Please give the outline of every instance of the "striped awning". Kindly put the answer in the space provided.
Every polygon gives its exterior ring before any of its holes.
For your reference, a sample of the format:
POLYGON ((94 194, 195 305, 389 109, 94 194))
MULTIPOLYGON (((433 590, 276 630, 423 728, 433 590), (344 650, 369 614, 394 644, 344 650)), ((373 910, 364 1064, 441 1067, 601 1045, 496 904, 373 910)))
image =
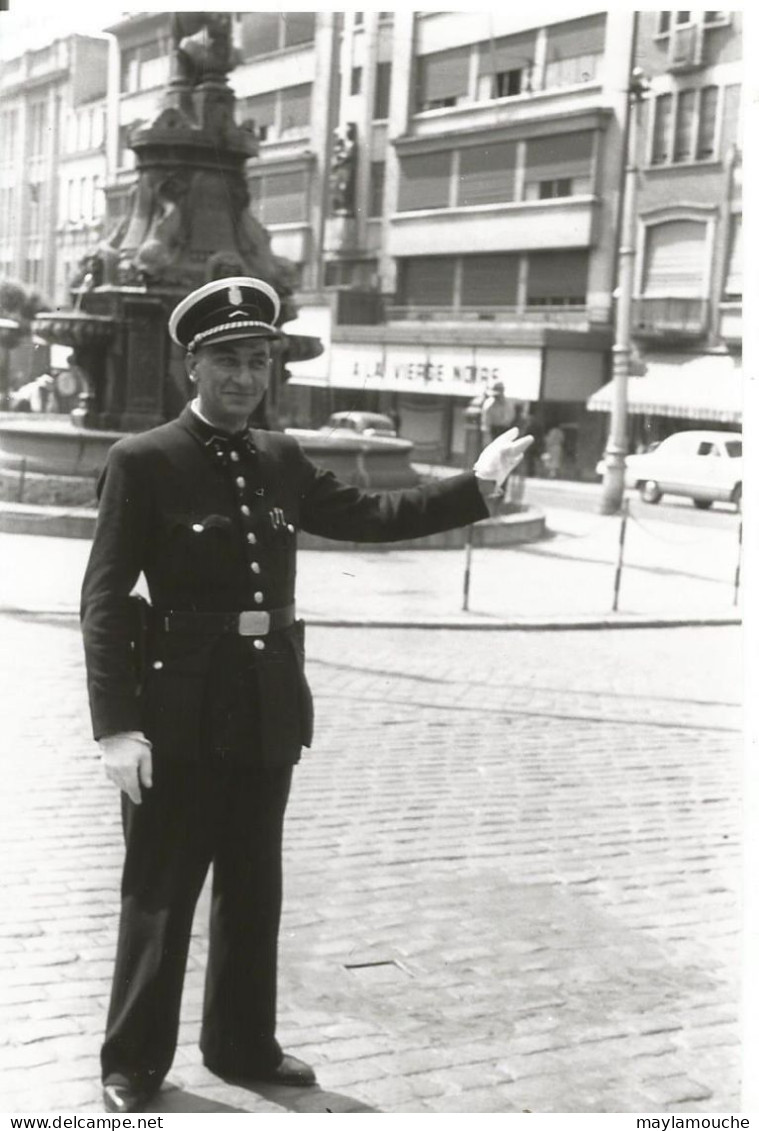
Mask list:
MULTIPOLYGON (((741 423, 743 412, 742 370, 740 360, 727 355, 667 355, 649 356, 644 359, 646 368, 644 376, 631 376, 628 381, 628 412, 635 415, 653 415, 727 423, 741 423)), ((611 412, 613 397, 613 382, 609 382, 591 395, 586 406, 590 411, 611 412)))

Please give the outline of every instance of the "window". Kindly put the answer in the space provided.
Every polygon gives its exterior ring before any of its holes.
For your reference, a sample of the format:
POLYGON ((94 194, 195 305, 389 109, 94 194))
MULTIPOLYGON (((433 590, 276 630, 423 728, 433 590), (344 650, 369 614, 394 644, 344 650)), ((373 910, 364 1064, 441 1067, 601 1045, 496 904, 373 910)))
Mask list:
POLYGON ((534 63, 536 42, 536 32, 530 32, 481 43, 479 49, 478 97, 482 99, 510 97, 529 91, 531 87, 531 76, 534 63))
POLYGON ((455 105, 465 98, 468 91, 470 48, 466 46, 417 58, 417 67, 416 100, 417 110, 421 111, 455 105))
POLYGON ((671 11, 663 11, 659 13, 658 34, 664 35, 669 33, 671 21, 671 11))
POLYGON ((383 213, 386 163, 382 161, 374 161, 370 164, 369 187, 369 203, 368 214, 370 218, 382 217, 383 213))
POLYGON ((715 157, 718 92, 718 88, 714 86, 701 88, 699 99, 699 114, 696 150, 696 159, 708 159, 715 157))
POLYGON ((47 129, 47 108, 45 102, 39 101, 29 105, 28 129, 29 133, 28 148, 28 156, 33 158, 44 155, 47 129))
POLYGON ((704 279, 706 236, 706 224, 702 221, 686 219, 663 222, 649 227, 647 235, 643 274, 643 294, 647 297, 702 297, 704 293, 704 279))
POLYGON ((516 306, 519 269, 519 255, 494 254, 490 255, 464 255, 461 260, 461 306, 477 308, 516 306))
POLYGON ((742 92, 740 84, 732 84, 724 88, 724 95, 722 117, 722 134, 721 149, 723 154, 727 153, 730 146, 736 145, 740 151, 742 147, 742 131, 741 127, 742 101, 742 92))
POLYGON ((124 49, 121 55, 121 92, 132 93, 161 86, 168 80, 169 70, 169 55, 167 43, 160 38, 140 45, 124 49))
POLYGON ((528 258, 528 271, 527 302, 528 306, 584 306, 586 301, 588 266, 588 252, 584 250, 572 250, 531 253, 528 258))
POLYGON ((713 85, 699 89, 681 90, 674 95, 670 94, 659 96, 655 101, 651 164, 681 163, 712 159, 716 156, 717 112, 719 101, 719 89, 713 85))
POLYGON ((28 231, 30 236, 40 235, 42 228, 42 223, 43 185, 37 182, 28 184, 28 231))
POLYGON ((16 156, 18 113, 16 109, 0 111, 0 162, 10 164, 15 162, 16 156))
POLYGON ((651 163, 655 165, 668 162, 669 156, 669 142, 671 129, 673 100, 672 94, 665 94, 655 99, 654 114, 653 140, 651 158, 651 163))
POLYGON ((117 164, 119 168, 134 168, 136 163, 136 159, 134 151, 129 147, 129 140, 132 132, 138 128, 142 123, 137 121, 119 126, 118 135, 118 149, 117 164))
POLYGON ((391 72, 392 66, 390 62, 381 62, 377 64, 375 75, 375 87, 373 113, 373 120, 382 120, 387 119, 389 115, 391 72))
POLYGON ((606 14, 595 16, 550 26, 548 30, 545 82, 546 89, 593 81, 596 77, 604 53, 606 14))
POLYGON ((401 260, 401 294, 403 303, 410 306, 439 306, 451 308, 454 302, 454 294, 455 258, 447 256, 432 256, 401 260))
POLYGON ((264 224, 293 223, 302 222, 307 219, 307 178, 303 171, 295 172, 269 173, 251 178, 249 184, 251 195, 251 207, 258 219, 264 224))
POLYGON ((572 182, 571 178, 558 178, 560 179, 546 180, 538 182, 538 198, 542 200, 563 197, 567 197, 573 195, 572 182))
POLYGON ((727 270, 723 293, 724 299, 730 301, 741 300, 743 292, 742 215, 734 215, 731 219, 731 223, 727 270))
POLYGON ((351 71, 350 82, 350 96, 358 95, 361 91, 362 81, 362 67, 353 67, 351 71))
POLYGON ((276 96, 273 92, 242 99, 239 104, 239 121, 244 122, 250 122, 255 123, 257 135, 261 141, 266 139, 275 123, 276 117, 276 96))
POLYGON ((461 148, 457 203, 462 206, 468 206, 507 202, 514 200, 515 182, 516 144, 511 142, 461 148))
POLYGON ((281 103, 280 108, 281 131, 302 130, 310 125, 311 98, 312 84, 304 84, 287 88, 280 92, 281 103))
POLYGON ((525 177, 525 200, 547 199, 553 196, 587 193, 591 191, 591 180, 594 138, 591 130, 531 139, 527 143, 525 177), (541 188, 543 182, 550 182, 551 187, 541 188))
POLYGON ((403 211, 448 207, 450 196, 451 166, 452 153, 449 151, 410 156, 402 159, 400 166, 400 180, 398 210, 403 211))
POLYGON ((696 105, 696 94, 695 90, 683 91, 678 95, 675 125, 673 156, 673 162, 677 163, 688 161, 691 157, 693 145, 693 133, 696 105))
POLYGON ((288 12, 279 13, 275 12, 249 12, 240 14, 240 27, 241 53, 246 61, 272 52, 313 42, 315 36, 316 12, 288 12))

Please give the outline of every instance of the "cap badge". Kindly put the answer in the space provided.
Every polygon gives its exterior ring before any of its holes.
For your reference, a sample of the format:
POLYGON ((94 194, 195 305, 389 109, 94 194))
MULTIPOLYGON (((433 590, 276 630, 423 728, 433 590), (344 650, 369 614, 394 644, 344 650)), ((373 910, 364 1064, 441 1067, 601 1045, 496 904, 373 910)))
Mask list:
POLYGON ((239 306, 243 303, 243 298, 241 290, 239 286, 235 284, 228 289, 228 298, 231 305, 239 306))

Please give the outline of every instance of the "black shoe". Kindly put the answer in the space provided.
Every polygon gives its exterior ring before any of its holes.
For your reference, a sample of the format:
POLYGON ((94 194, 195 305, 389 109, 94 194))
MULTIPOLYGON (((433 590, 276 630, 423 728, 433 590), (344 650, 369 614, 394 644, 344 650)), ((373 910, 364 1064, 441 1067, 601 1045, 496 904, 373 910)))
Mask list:
POLYGON ((125 1081, 111 1082, 106 1081, 103 1085, 102 1095, 105 1111, 121 1114, 141 1112, 157 1092, 158 1088, 137 1087, 125 1081))
POLYGON ((262 1070, 236 1071, 227 1071, 207 1060, 203 1061, 208 1069, 219 1076, 231 1082, 264 1083, 297 1087, 311 1087, 317 1084, 316 1074, 308 1064, 298 1058, 284 1053, 282 1059, 276 1067, 262 1070))

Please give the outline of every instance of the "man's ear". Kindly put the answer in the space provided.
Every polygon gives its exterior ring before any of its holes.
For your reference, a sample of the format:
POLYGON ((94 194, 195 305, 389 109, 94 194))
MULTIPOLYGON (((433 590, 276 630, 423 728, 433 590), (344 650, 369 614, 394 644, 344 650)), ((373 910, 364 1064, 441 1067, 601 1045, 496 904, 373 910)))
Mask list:
POLYGON ((194 372, 196 361, 195 354, 189 352, 185 354, 184 363, 189 380, 194 383, 196 382, 196 378, 194 372))

